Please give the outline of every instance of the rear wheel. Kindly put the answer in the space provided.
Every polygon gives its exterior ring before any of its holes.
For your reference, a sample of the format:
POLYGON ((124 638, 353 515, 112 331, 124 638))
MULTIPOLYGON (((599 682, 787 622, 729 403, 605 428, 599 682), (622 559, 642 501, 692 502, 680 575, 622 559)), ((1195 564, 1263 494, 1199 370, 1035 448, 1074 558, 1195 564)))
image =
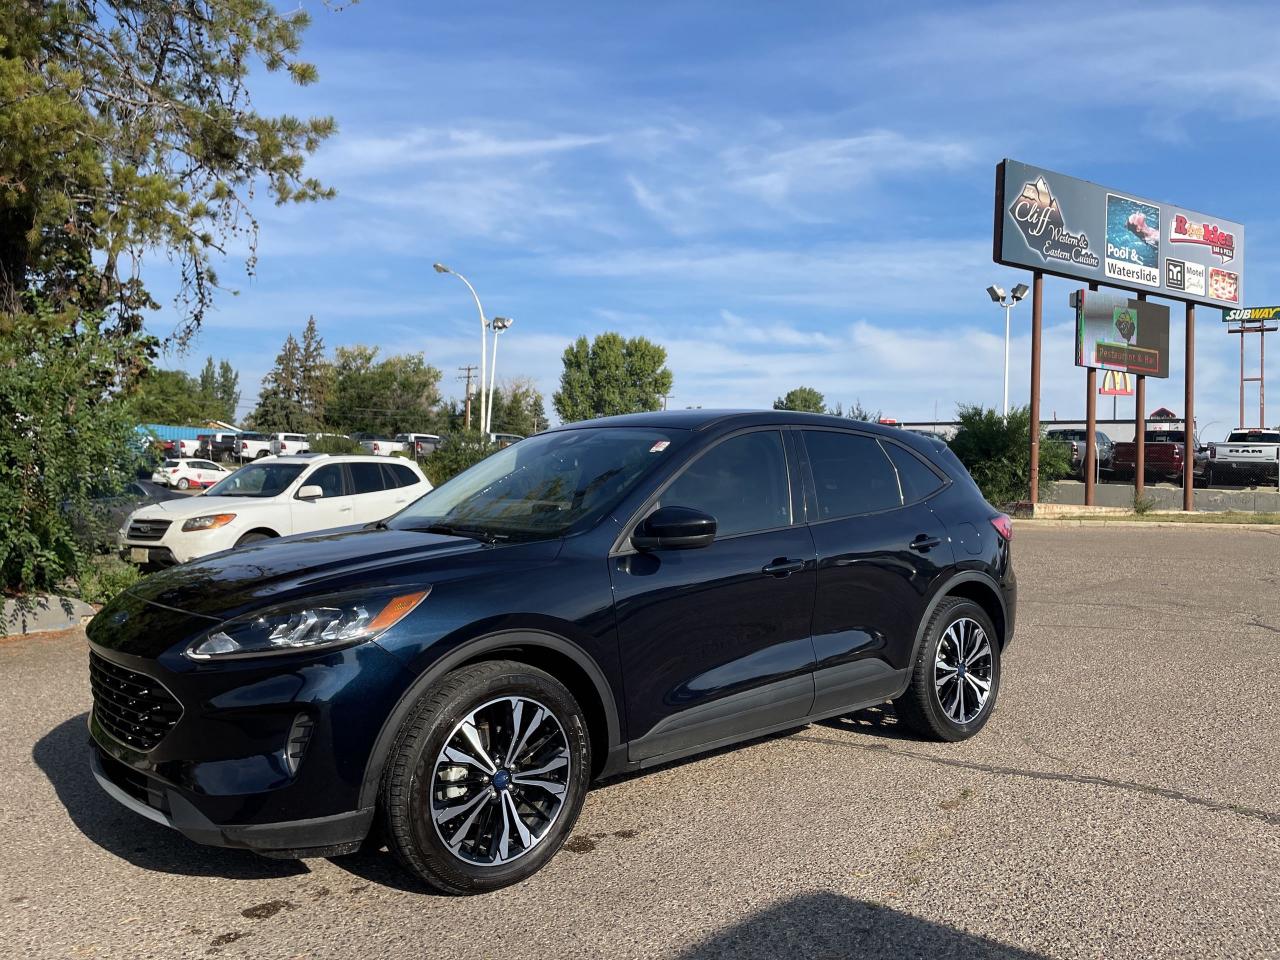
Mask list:
POLYGON ((447 676, 423 696, 401 728, 387 763, 380 795, 387 845, 408 869, 442 892, 460 894, 487 892, 521 881, 546 865, 568 836, 581 810, 591 767, 589 738, 581 709, 566 687, 541 670, 512 661, 496 661, 463 668, 447 676))
POLYGON ((995 706, 1000 680, 1000 652, 997 634, 986 612, 974 602, 960 597, 948 597, 940 602, 930 619, 921 649, 914 664, 911 681, 906 692, 894 702, 898 718, 917 734, 932 739, 955 742, 972 737, 985 726, 995 706))
POLYGON ((183 477, 177 481, 177 485, 178 489, 185 490, 190 487, 190 483, 187 478, 183 477))

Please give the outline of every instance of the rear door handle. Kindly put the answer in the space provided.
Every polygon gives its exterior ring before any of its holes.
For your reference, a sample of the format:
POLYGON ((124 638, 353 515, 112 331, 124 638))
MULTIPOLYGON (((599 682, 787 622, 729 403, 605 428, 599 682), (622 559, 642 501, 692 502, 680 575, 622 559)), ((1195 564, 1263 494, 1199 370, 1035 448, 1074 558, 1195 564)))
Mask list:
POLYGON ((926 552, 941 544, 941 538, 920 534, 909 544, 910 548, 919 552, 926 552))
POLYGON ((796 572, 802 571, 806 563, 800 559, 779 558, 762 568, 762 573, 779 578, 785 578, 796 572))

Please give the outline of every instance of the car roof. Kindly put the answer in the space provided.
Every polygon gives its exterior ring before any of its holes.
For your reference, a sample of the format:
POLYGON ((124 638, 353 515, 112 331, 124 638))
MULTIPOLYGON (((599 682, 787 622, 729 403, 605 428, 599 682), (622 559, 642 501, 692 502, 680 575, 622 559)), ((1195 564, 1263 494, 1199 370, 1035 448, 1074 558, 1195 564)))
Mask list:
MULTIPOLYGON (((416 462, 407 458, 391 458, 372 455, 366 455, 348 454, 336 455, 320 453, 289 455, 262 458, 278 463, 289 463, 303 465, 321 463, 361 462, 382 464, 389 463, 400 463, 417 468, 416 462)), ((262 463, 261 460, 254 463, 262 463)))
POLYGON ((606 417, 572 423, 554 429, 563 430, 609 427, 643 427, 703 431, 723 427, 727 428, 776 425, 817 426, 854 428, 879 435, 898 438, 913 435, 899 427, 832 415, 780 410, 698 410, 661 411, 606 417))

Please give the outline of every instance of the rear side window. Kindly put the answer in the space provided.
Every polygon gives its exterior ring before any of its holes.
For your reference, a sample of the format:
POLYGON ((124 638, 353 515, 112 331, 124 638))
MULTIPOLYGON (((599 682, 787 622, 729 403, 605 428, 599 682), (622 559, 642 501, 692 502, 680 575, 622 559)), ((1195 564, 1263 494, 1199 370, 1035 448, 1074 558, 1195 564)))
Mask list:
POLYGON ((662 494, 661 504, 681 506, 704 511, 717 519, 717 536, 725 537, 789 526, 792 521, 789 475, 781 434, 776 431, 760 431, 737 436, 721 442, 691 464, 662 494))
POLYGON ((379 464, 366 462, 353 462, 348 464, 353 481, 355 494, 364 494, 381 491, 385 488, 383 475, 379 464))
POLYGON ((926 498, 942 487, 944 482, 915 455, 894 443, 886 442, 882 445, 897 470, 904 502, 913 503, 926 498))
POLYGON ((828 520, 891 509, 903 505, 896 469, 875 439, 867 436, 840 432, 806 430, 803 434, 816 490, 818 520, 828 520))
POLYGON ((399 464, 384 464, 380 465, 386 480, 386 488, 391 489, 413 485, 419 481, 418 477, 409 467, 399 464))

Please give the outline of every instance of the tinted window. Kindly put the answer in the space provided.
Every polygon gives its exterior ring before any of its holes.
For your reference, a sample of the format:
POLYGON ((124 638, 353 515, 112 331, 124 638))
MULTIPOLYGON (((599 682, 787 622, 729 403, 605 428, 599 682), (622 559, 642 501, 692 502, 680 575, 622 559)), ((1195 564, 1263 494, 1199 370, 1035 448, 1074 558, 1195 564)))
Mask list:
POLYGON ((413 485, 419 481, 418 477, 409 467, 399 464, 382 464, 381 468, 384 474, 387 489, 413 485))
POLYGON ((334 497, 346 495, 345 482, 342 467, 337 464, 331 464, 318 469, 309 477, 305 481, 305 485, 317 485, 321 487, 324 497, 334 497))
POLYGON ((382 491, 385 487, 382 472, 379 463, 353 462, 348 464, 354 485, 354 493, 363 494, 382 491))
POLYGON ((943 481, 916 456, 896 444, 886 442, 882 444, 897 470, 903 497, 905 502, 912 503, 928 497, 943 486, 943 481))
POLYGON ((803 431, 816 490, 818 520, 826 520, 900 507, 902 502, 896 471, 876 440, 867 436, 826 431, 803 431))
POLYGON ((719 444, 691 464, 662 495, 661 504, 689 507, 707 512, 717 519, 717 536, 728 536, 790 525, 792 518, 788 472, 781 434, 776 431, 762 431, 734 437, 719 444))
POLYGON ((216 471, 220 469, 217 465, 209 461, 199 460, 192 462, 195 467, 199 469, 212 470, 216 471))

